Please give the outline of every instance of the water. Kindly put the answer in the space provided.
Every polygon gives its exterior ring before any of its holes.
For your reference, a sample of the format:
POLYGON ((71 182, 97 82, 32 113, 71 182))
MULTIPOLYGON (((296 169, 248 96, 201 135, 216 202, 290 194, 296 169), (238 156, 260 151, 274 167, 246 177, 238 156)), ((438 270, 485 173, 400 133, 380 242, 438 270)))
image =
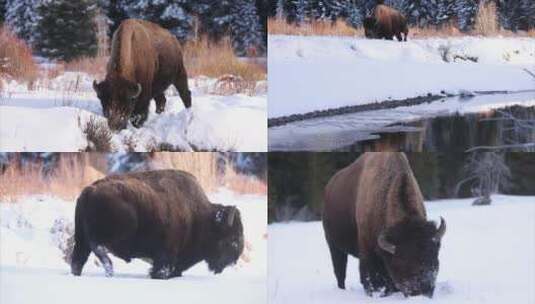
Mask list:
MULTIPOLYGON (((269 151, 285 150, 330 151, 465 151, 473 147, 510 145, 517 143, 535 143, 535 91, 515 94, 485 95, 468 98, 447 98, 428 104, 391 109, 356 113, 296 122, 269 129, 269 151)), ((525 147, 511 146, 509 151, 535 151, 534 146, 529 149, 525 147)))

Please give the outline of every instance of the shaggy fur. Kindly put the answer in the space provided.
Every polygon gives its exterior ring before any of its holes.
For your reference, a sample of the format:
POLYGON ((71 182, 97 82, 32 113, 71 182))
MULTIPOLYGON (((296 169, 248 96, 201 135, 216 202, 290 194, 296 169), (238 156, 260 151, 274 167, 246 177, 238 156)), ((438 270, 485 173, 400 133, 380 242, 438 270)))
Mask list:
POLYGON ((94 183, 83 190, 77 201, 75 216, 75 244, 70 271, 75 275, 80 275, 90 253, 94 252, 104 266, 108 276, 114 275, 111 260, 107 257, 106 250, 128 262, 133 258, 142 258, 154 262, 150 277, 164 279, 176 276, 181 276, 182 272, 201 261, 207 261, 210 270, 218 274, 226 267, 236 262, 243 250, 243 229, 239 211, 236 207, 211 204, 193 175, 186 172, 175 170, 160 170, 109 176, 94 183))
POLYGON ((191 107, 191 95, 187 81, 187 75, 183 62, 183 58, 180 44, 174 36, 166 30, 155 24, 147 21, 133 19, 129 19, 122 22, 112 37, 111 56, 107 66, 107 74, 105 80, 98 84, 94 81, 94 88, 101 102, 104 114, 108 119, 108 123, 111 129, 122 129, 126 127, 129 118, 136 127, 141 126, 147 118, 149 106, 151 99, 155 98, 158 113, 164 112, 166 100, 163 92, 172 84, 176 87, 186 108, 191 107), (140 85, 141 91, 137 92, 140 85))
POLYGON ((385 295, 400 289, 405 295, 421 294, 431 294, 434 287, 434 278, 432 274, 438 272, 438 250, 440 242, 436 240, 437 229, 433 222, 427 222, 423 198, 406 157, 403 153, 365 153, 352 164, 336 173, 331 179, 325 189, 325 203, 323 213, 323 224, 326 238, 330 251, 336 278, 340 288, 345 288, 345 277, 348 254, 360 259, 360 270, 361 282, 368 294, 382 289, 385 295), (379 236, 384 233, 387 241, 396 246, 396 251, 393 255, 387 252, 378 245, 379 236))
POLYGON ((366 17, 363 23, 365 31, 365 35, 367 38, 378 39, 383 39, 393 40, 394 35, 399 41, 407 41, 408 29, 406 18, 397 10, 382 4, 378 4, 375 8, 370 16, 366 17), (403 32, 404 38, 402 35, 403 32))

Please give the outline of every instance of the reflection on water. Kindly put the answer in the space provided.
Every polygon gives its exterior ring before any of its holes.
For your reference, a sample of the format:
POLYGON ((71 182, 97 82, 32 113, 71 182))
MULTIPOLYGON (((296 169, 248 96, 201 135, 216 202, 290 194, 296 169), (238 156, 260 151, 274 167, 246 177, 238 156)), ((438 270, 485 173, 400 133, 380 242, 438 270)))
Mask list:
POLYGON ((535 107, 526 107, 514 106, 497 110, 480 113, 437 117, 420 120, 412 122, 392 125, 375 133, 377 137, 373 139, 358 141, 353 144, 340 148, 340 150, 377 151, 391 150, 396 151, 465 151, 474 147, 502 146, 510 151, 535 151, 535 146, 528 143, 535 143, 535 107))
POLYGON ((534 147, 519 147, 517 143, 531 143, 535 145, 535 125, 535 92, 521 92, 523 93, 476 96, 472 98, 446 98, 430 103, 413 106, 363 112, 298 121, 281 126, 269 128, 269 151, 345 151, 349 150, 382 151, 386 150, 403 151, 463 151, 478 146, 508 145, 510 151, 534 151, 534 147))

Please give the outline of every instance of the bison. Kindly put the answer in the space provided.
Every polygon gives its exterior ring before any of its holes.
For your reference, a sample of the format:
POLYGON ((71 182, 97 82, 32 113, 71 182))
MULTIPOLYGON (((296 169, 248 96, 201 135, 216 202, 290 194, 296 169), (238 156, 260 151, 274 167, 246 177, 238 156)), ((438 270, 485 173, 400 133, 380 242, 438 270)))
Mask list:
POLYGON ((225 206, 211 203, 193 175, 183 171, 173 170, 160 170, 109 176, 95 182, 84 189, 77 200, 75 212, 75 244, 71 261, 71 273, 79 277, 91 251, 95 254, 104 267, 106 276, 113 276, 112 263, 106 252, 109 252, 127 262, 134 258, 140 258, 152 263, 151 278, 162 279, 181 276, 183 271, 202 261, 206 261, 210 270, 216 274, 221 273, 227 266, 235 264, 244 249, 243 228, 239 210, 233 206, 225 206))
POLYGON ((392 40, 395 35, 398 41, 407 41, 408 29, 406 18, 397 10, 382 4, 376 6, 371 15, 366 17, 363 22, 366 37, 374 39, 385 39, 392 40), (403 32, 404 37, 401 36, 403 32))
POLYGON ((335 275, 339 288, 345 289, 347 255, 359 258, 360 281, 368 295, 380 291, 384 296, 400 290, 406 296, 422 294, 432 298, 439 265, 438 256, 441 240, 446 230, 446 223, 442 217, 438 229, 434 222, 427 221, 423 198, 405 155, 401 153, 366 153, 350 165, 336 173, 330 180, 325 189, 325 203, 323 213, 323 225, 326 239, 330 252, 335 275))
POLYGON ((187 74, 184 66, 180 44, 170 32, 151 22, 133 19, 129 19, 122 22, 113 35, 111 47, 111 56, 107 65, 107 71, 105 79, 101 83, 93 82, 93 87, 101 103, 104 115, 108 120, 109 127, 113 130, 125 129, 129 118, 135 127, 140 127, 146 120, 151 99, 156 100, 156 113, 162 113, 165 108, 166 100, 164 92, 171 84, 175 86, 186 108, 191 107, 191 94, 188 87, 187 74))

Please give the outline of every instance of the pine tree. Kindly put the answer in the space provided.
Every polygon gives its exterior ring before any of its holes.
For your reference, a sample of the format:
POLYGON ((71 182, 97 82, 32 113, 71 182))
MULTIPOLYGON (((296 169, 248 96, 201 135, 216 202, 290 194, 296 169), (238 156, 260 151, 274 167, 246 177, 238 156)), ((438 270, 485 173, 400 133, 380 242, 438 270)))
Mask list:
POLYGON ((472 29, 474 25, 477 12, 478 8, 478 4, 476 0, 456 0, 455 4, 454 9, 457 13, 459 30, 464 31, 468 31, 472 29))
POLYGON ((193 33, 193 18, 191 14, 191 8, 192 0, 140 0, 127 5, 129 16, 145 20, 151 21, 158 24, 167 29, 176 36, 179 40, 184 41, 193 33))
POLYGON ((128 8, 128 0, 99 0, 99 5, 102 9, 108 19, 109 25, 109 36, 111 37, 118 27, 122 21, 129 18, 127 10, 128 8))
POLYGON ((526 31, 533 29, 535 29, 535 1, 531 0, 522 0, 521 3, 521 17, 519 21, 519 29, 526 31))
POLYGON ((348 16, 346 20, 347 23, 353 27, 358 28, 356 27, 361 27, 363 23, 363 15, 361 11, 357 5, 353 3, 349 8, 348 11, 348 16))
POLYGON ((519 0, 498 0, 498 16, 500 25, 505 29, 513 31, 517 31, 522 19, 522 2, 519 0))
POLYGON ((38 15, 36 8, 39 4, 40 0, 7 0, 6 5, 6 13, 5 17, 6 23, 17 36, 30 44, 33 44, 36 27, 37 23, 38 15))
POLYGON ((191 10, 199 17, 199 33, 208 35, 209 39, 217 42, 227 34, 228 34, 232 18, 231 9, 232 1, 224 0, 220 1, 216 0, 202 0, 196 1, 191 10))
POLYGON ((95 4, 92 0, 73 0, 69 1, 57 0, 45 0, 36 8, 39 15, 35 40, 35 46, 38 53, 46 57, 68 61, 81 56, 94 56, 97 50, 97 46, 93 21, 95 4))
POLYGON ((4 23, 5 19, 7 1, 5 0, 0 0, 0 25, 4 23))
POLYGON ((256 12, 256 8, 252 0, 234 0, 231 10, 232 16, 232 20, 230 26, 230 30, 232 45, 237 55, 250 55, 264 51, 259 49, 262 45, 261 41, 262 39, 259 29, 259 23, 258 16, 256 12))

